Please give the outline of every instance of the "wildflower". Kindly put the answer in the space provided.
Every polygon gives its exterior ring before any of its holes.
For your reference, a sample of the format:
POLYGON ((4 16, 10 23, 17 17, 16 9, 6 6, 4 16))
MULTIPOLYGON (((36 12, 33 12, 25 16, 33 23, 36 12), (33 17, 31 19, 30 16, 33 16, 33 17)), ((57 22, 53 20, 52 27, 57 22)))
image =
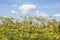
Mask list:
POLYGON ((52 25, 49 26, 52 28, 52 25))
POLYGON ((3 38, 2 40, 9 40, 7 38, 3 38))
POLYGON ((55 37, 58 39, 59 37, 60 36, 55 37))

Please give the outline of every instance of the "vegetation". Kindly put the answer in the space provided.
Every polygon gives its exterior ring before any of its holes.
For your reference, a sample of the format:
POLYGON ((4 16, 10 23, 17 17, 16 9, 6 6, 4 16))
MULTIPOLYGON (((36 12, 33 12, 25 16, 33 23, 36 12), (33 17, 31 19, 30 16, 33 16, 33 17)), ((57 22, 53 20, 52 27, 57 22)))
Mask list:
POLYGON ((4 17, 0 17, 0 40, 60 40, 60 21, 56 20, 57 19, 52 17, 48 19, 43 17, 37 17, 25 16, 27 17, 23 17, 23 18, 19 20, 20 19, 11 18, 13 17, 8 18, 4 17))

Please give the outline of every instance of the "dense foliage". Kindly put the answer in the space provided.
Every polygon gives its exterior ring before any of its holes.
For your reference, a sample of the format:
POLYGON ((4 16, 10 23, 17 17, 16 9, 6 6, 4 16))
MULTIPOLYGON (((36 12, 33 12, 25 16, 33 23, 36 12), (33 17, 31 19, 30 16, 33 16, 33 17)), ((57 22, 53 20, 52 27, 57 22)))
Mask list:
POLYGON ((52 17, 48 19, 47 18, 39 17, 34 17, 26 16, 28 17, 23 17, 23 18, 19 20, 20 19, 11 18, 13 17, 8 18, 4 17, 0 17, 0 40, 60 40, 60 21, 56 20, 57 19, 52 17))

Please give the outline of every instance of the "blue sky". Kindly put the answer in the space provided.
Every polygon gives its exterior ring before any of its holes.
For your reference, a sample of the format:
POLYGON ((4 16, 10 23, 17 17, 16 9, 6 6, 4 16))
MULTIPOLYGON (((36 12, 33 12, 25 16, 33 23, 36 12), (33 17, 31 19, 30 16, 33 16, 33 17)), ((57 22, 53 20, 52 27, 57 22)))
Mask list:
POLYGON ((35 16, 46 16, 44 17, 51 16, 59 16, 60 18, 60 0, 0 0, 0 16, 3 15, 1 16, 11 17, 11 16, 16 18, 22 16, 28 15, 35 16))

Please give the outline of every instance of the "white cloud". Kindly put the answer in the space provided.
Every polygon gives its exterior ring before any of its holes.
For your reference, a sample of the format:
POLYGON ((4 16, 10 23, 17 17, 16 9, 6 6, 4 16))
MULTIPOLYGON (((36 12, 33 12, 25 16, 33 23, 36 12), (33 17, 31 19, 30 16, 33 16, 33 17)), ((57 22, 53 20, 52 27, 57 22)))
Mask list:
POLYGON ((16 7, 17 7, 17 4, 14 4, 11 6, 16 7))
POLYGON ((36 11, 35 16, 39 16, 37 17, 41 16, 46 17, 48 16, 48 14, 40 12, 41 11, 36 11))
POLYGON ((29 12, 31 9, 35 9, 37 7, 35 5, 29 4, 24 4, 20 6, 19 7, 19 11, 20 9, 21 13, 25 14, 29 12))
POLYGON ((5 17, 7 16, 2 16, 5 17))
POLYGON ((53 16, 60 17, 60 14, 56 14, 53 16))
POLYGON ((9 11, 14 14, 18 14, 18 12, 14 10, 9 11))

